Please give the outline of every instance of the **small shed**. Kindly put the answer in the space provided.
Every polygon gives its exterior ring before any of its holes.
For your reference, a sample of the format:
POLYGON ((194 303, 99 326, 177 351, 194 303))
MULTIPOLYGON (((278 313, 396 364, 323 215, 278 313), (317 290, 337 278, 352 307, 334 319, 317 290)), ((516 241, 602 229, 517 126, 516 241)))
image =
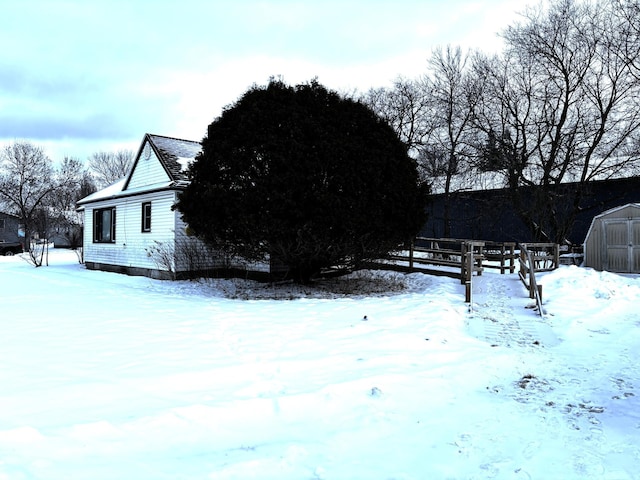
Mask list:
POLYGON ((585 266, 600 270, 623 273, 640 273, 640 203, 631 203, 608 210, 594 217, 586 236, 584 244, 585 266))

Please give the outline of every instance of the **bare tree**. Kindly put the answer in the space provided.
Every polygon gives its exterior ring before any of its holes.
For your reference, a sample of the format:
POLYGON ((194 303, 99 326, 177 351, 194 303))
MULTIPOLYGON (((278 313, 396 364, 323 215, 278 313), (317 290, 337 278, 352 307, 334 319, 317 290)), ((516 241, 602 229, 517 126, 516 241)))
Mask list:
POLYGON ((428 111, 427 119, 428 127, 419 159, 422 166, 436 183, 435 188, 444 194, 444 210, 443 214, 444 236, 450 236, 450 194, 454 191, 468 187, 465 177, 471 166, 476 151, 475 140, 474 119, 477 106, 480 101, 483 83, 479 81, 470 67, 469 53, 463 54, 460 48, 448 46, 444 49, 440 48, 435 49, 429 61, 429 69, 424 81, 428 111), (454 178, 461 179, 457 184, 453 183, 454 178))
POLYGON ((45 154, 41 148, 25 141, 18 141, 4 147, 0 155, 0 196, 4 201, 20 218, 24 226, 25 236, 25 249, 30 250, 30 242, 32 234, 35 230, 36 222, 41 210, 46 206, 50 196, 56 187, 51 160, 45 154))
POLYGON ((94 176, 99 187, 106 187, 125 177, 132 165, 133 160, 135 153, 130 150, 122 150, 115 152, 95 152, 89 159, 89 167, 94 176))
POLYGON ((633 70, 636 57, 628 54, 628 42, 617 28, 620 24, 609 2, 591 3, 572 0, 555 0, 546 9, 542 6, 526 10, 523 21, 508 28, 504 33, 506 48, 501 58, 481 60, 477 65, 486 75, 490 89, 486 104, 479 116, 480 122, 499 144, 506 180, 512 192, 513 201, 521 216, 536 238, 561 242, 567 238, 591 181, 608 178, 623 171, 633 175, 637 160, 626 148, 640 129, 640 111, 638 107, 639 81, 633 70))
POLYGON ((633 74, 636 78, 640 78, 640 0, 611 0, 611 4, 613 12, 613 21, 612 26, 618 34, 620 45, 618 52, 630 66, 633 74))
POLYGON ((96 187, 90 173, 82 161, 75 158, 65 157, 55 173, 56 182, 59 186, 51 195, 49 211, 50 217, 48 224, 55 234, 63 239, 67 245, 75 249, 80 248, 82 240, 81 236, 82 230, 82 214, 76 211, 76 202, 82 198, 96 191, 96 187))
MULTIPOLYGON (((61 211, 75 209, 75 204, 85 192, 82 192, 81 189, 89 174, 82 161, 78 159, 70 157, 65 157, 56 171, 56 176, 58 180, 59 186, 52 198, 52 206, 61 211)), ((93 193, 89 191, 87 194, 93 193)))
POLYGON ((423 83, 419 80, 411 80, 399 77, 394 83, 392 88, 385 88, 371 89, 361 97, 362 101, 394 128, 400 138, 407 146, 411 155, 416 158, 428 133, 428 105, 423 83))

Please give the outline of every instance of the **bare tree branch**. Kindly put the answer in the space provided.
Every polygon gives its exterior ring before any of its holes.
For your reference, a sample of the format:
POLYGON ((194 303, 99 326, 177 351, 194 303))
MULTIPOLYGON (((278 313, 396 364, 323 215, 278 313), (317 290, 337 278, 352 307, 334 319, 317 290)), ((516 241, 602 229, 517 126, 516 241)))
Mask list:
POLYGON ((623 1, 591 3, 574 0, 551 1, 547 9, 542 6, 526 10, 523 21, 508 28, 504 33, 507 49, 502 57, 494 61, 485 60, 482 68, 489 72, 489 93, 481 116, 497 140, 501 141, 507 182, 514 193, 514 200, 525 221, 538 238, 563 241, 570 230, 587 191, 588 183, 596 179, 605 179, 626 169, 632 174, 638 166, 638 159, 629 147, 637 137, 640 126, 638 103, 640 84, 634 70, 634 61, 638 58, 629 42, 629 29, 624 28, 612 5, 634 3, 623 1), (524 198, 520 193, 523 186, 537 187, 535 198, 528 192, 524 198), (566 187, 571 182, 573 189, 566 187))
POLYGON ((132 165, 134 156, 134 152, 129 150, 121 150, 117 152, 95 152, 89 159, 89 167, 94 176, 99 187, 106 187, 125 177, 132 165))

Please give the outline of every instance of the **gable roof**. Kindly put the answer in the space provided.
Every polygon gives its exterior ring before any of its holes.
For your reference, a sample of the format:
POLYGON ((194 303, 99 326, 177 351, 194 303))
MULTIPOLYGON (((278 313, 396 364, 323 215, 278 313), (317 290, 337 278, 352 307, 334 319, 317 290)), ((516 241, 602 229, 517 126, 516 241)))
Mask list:
POLYGON ((144 148, 147 144, 151 147, 171 181, 184 186, 188 181, 186 173, 187 167, 201 150, 201 145, 199 142, 146 133, 144 137, 134 162, 127 176, 123 189, 127 189, 131 177, 142 154, 144 148))
POLYGON ((78 201, 77 206, 97 201, 146 193, 153 191, 179 188, 184 188, 188 183, 187 168, 201 150, 201 146, 199 142, 146 133, 134 161, 127 175, 113 184, 78 201), (170 180, 164 185, 156 185, 151 189, 145 187, 133 189, 128 189, 130 181, 146 145, 150 146, 170 180))

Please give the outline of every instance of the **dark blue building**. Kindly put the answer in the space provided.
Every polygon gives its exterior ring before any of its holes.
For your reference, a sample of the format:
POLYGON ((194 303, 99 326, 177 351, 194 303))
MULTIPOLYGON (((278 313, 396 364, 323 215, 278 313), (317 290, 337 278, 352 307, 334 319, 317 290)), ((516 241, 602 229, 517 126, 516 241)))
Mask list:
MULTIPOLYGON (((535 241, 531 232, 519 216, 513 204, 511 193, 507 188, 490 190, 457 192, 449 195, 449 238, 473 239, 491 241, 511 241, 530 242, 535 241)), ((594 217, 612 208, 629 203, 640 203, 640 177, 589 182, 585 196, 580 203, 580 209, 572 228, 567 237, 572 244, 582 244, 594 217)), ((431 203, 427 206, 428 220, 419 235, 438 238, 445 237, 445 194, 431 196, 431 203)), ((572 184, 566 184, 556 188, 572 189, 572 184)), ((555 205, 558 212, 563 211, 563 205, 555 205)), ((528 191, 523 188, 525 199, 528 191)))

